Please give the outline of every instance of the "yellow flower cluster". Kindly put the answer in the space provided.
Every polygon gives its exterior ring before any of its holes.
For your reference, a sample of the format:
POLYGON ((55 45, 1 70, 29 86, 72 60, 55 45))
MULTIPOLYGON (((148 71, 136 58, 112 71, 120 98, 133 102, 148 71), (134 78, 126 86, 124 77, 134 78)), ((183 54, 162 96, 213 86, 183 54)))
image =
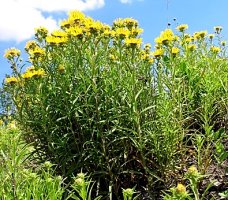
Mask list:
POLYGON ((190 44, 187 46, 187 50, 192 51, 196 49, 196 45, 194 44, 190 44))
POLYGON ((172 47, 171 52, 173 56, 174 54, 174 56, 178 54, 180 51, 180 49, 176 47, 172 47))
POLYGON ((176 37, 171 29, 167 29, 163 31, 162 31, 160 35, 160 36, 155 39, 155 43, 158 45, 167 45, 171 43, 172 41, 176 40, 176 37))
POLYGON ((20 50, 19 50, 15 48, 9 48, 11 49, 7 49, 5 52, 4 57, 10 60, 16 57, 19 57, 21 53, 20 50))
POLYGON ((211 46, 210 49, 212 52, 216 54, 220 52, 222 50, 220 48, 215 46, 211 46))
POLYGON ((48 34, 48 30, 44 27, 38 27, 40 28, 36 28, 35 31, 35 35, 38 40, 39 41, 43 41, 41 40, 45 39, 48 34))
POLYGON ((36 41, 32 40, 31 40, 27 42, 25 46, 25 49, 28 53, 30 50, 34 50, 37 46, 38 48, 38 45, 36 41))
POLYGON ((20 81, 19 80, 19 79, 13 76, 11 77, 9 77, 5 78, 5 83, 8 84, 14 84, 20 81))
POLYGON ((197 168, 193 165, 189 167, 187 173, 191 175, 197 175, 198 173, 198 172, 197 168))
POLYGON ((114 28, 117 27, 128 27, 128 29, 132 29, 134 26, 134 28, 138 27, 138 21, 132 18, 128 18, 122 19, 123 18, 119 18, 117 19, 113 22, 113 26, 114 28))
POLYGON ((125 39, 125 43, 127 46, 134 47, 140 47, 140 46, 142 42, 142 38, 127 38, 125 39))
POLYGON ((183 184, 179 183, 178 183, 176 187, 176 192, 179 194, 183 194, 187 193, 186 188, 183 184))
POLYGON ((33 77, 39 77, 37 78, 42 77, 45 75, 45 71, 44 70, 40 68, 40 69, 35 70, 34 66, 29 67, 26 71, 26 72, 21 75, 23 79, 27 80, 33 77))
POLYGON ((178 26, 177 25, 176 30, 177 30, 181 32, 183 32, 188 29, 188 25, 186 24, 182 24, 178 26))
POLYGON ((165 50, 160 48, 156 49, 152 54, 155 58, 158 58, 162 56, 163 55, 164 55, 165 50))
POLYGON ((194 35, 194 39, 197 40, 204 39, 206 37, 207 33, 207 31, 201 31, 199 32, 195 32, 194 35))

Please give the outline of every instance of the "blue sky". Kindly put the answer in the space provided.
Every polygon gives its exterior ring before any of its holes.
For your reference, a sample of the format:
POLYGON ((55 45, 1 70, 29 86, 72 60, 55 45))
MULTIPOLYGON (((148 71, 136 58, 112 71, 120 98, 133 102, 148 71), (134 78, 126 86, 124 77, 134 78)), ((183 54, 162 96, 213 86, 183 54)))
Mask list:
MULTIPOLYGON (((35 27, 44 26, 52 30, 57 29, 59 21, 67 17, 67 12, 74 9, 83 11, 85 14, 103 22, 111 25, 115 19, 120 18, 131 17, 138 20, 140 25, 144 30, 142 35, 144 43, 148 43, 149 42, 153 44, 154 38, 158 36, 160 32, 166 28, 168 23, 170 23, 173 30, 179 24, 185 23, 189 25, 189 32, 193 33, 196 31, 206 30, 210 33, 213 33, 213 27, 219 25, 223 27, 222 36, 223 34, 224 39, 228 39, 228 0, 83 0, 9 0, 1 2, 0 9, 0 81, 2 81, 6 74, 10 74, 10 67, 6 60, 3 57, 5 49, 12 47, 19 48, 23 53, 25 42, 32 38, 35 27), (176 17, 176 21, 172 20, 176 17)), ((26 55, 22 54, 25 61, 26 59, 26 55)))

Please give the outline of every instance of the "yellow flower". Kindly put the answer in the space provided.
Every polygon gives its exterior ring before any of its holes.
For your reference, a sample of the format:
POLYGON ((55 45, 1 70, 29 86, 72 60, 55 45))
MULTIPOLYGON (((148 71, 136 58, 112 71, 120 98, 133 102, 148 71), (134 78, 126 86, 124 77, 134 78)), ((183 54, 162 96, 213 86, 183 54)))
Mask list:
POLYGON ((114 37, 115 35, 115 31, 111 30, 104 30, 103 35, 105 37, 114 37))
POLYGON ((178 183, 176 187, 176 192, 179 194, 186 194, 187 193, 186 188, 183 184, 179 183, 178 183))
POLYGON ((4 57, 10 60, 11 59, 17 57, 19 57, 21 53, 20 50, 19 50, 15 48, 9 48, 11 49, 7 49, 5 52, 4 57))
POLYGON ((132 28, 130 31, 130 36, 132 37, 136 37, 140 35, 143 31, 143 29, 139 28, 132 28))
POLYGON ((33 66, 31 66, 27 68, 26 71, 26 72, 30 71, 31 72, 35 70, 35 67, 33 66))
POLYGON ((61 37, 59 38, 63 37, 67 37, 67 33, 63 31, 59 30, 56 30, 51 33, 51 35, 55 37, 61 37))
POLYGON ((111 55, 110 53, 109 58, 113 63, 116 59, 116 56, 112 54, 111 55))
POLYGON ((32 78, 35 74, 31 71, 29 71, 25 72, 25 73, 21 75, 23 79, 28 79, 32 78))
POLYGON ((151 47, 151 45, 152 44, 149 43, 145 44, 144 49, 146 51, 150 51, 151 47))
POLYGON ((124 21, 122 18, 120 18, 116 19, 113 23, 113 27, 116 28, 121 28, 125 26, 124 21))
POLYGON ((180 51, 180 49, 176 47, 172 47, 171 53, 174 55, 177 55, 180 51))
POLYGON ((222 50, 220 48, 215 46, 211 46, 210 49, 213 53, 218 53, 222 50))
POLYGON ((66 19, 60 22, 60 26, 62 29, 66 29, 64 28, 68 29, 71 25, 71 21, 68 19, 66 19))
POLYGON ((17 127, 16 126, 16 122, 15 121, 11 121, 7 126, 7 128, 12 129, 16 129, 17 127))
POLYGON ((33 48, 35 49, 29 51, 29 54, 34 55, 32 56, 38 57, 43 56, 45 54, 45 50, 37 46, 38 47, 33 48))
POLYGON ((44 39, 48 34, 48 30, 44 27, 39 27, 35 29, 35 36, 39 39, 44 39))
POLYGON ((83 29, 79 27, 69 27, 71 28, 67 29, 67 33, 71 36, 77 37, 80 38, 83 36, 83 29))
POLYGON ((187 39, 186 37, 185 42, 188 43, 192 42, 192 38, 190 37, 188 38, 187 39))
POLYGON ((164 49, 156 49, 152 54, 153 56, 157 58, 158 57, 162 56, 164 53, 164 49))
POLYGON ((82 12, 75 10, 71 11, 69 13, 69 20, 72 21, 77 24, 78 23, 81 21, 83 21, 85 18, 85 16, 82 12))
POLYGON ((68 40, 68 38, 66 37, 61 37, 47 36, 46 38, 46 42, 50 44, 51 45, 61 45, 65 44, 68 40))
POLYGON ((89 21, 91 22, 86 22, 85 25, 85 27, 90 33, 95 34, 100 33, 98 32, 102 31, 103 27, 104 27, 102 23, 98 21, 89 21))
POLYGON ((187 173, 191 175, 197 175, 198 174, 198 170, 197 169, 193 164, 190 168, 189 166, 187 173))
POLYGON ((208 37, 211 41, 214 37, 214 34, 208 34, 208 37))
POLYGON ((124 19, 123 20, 123 24, 130 29, 133 27, 137 27, 138 25, 138 21, 132 18, 126 18, 124 19))
POLYGON ((167 29, 163 31, 162 31, 159 37, 156 38, 155 41, 158 45, 164 44, 165 45, 169 44, 169 43, 175 39, 176 39, 176 38, 172 30, 171 29, 167 29))
POLYGON ((226 41, 221 41, 221 45, 224 46, 226 46, 226 41))
POLYGON ((142 42, 142 38, 127 38, 126 40, 125 38, 125 43, 127 46, 134 47, 140 47, 140 46, 142 42))
POLYGON ((118 28, 115 30, 115 34, 118 38, 119 37, 122 39, 126 38, 130 35, 130 31, 128 29, 124 28, 118 28))
POLYGON ((19 79, 13 76, 11 77, 9 77, 5 79, 6 84, 14 84, 20 81, 19 80, 19 79))
POLYGON ((27 42, 25 46, 25 49, 27 52, 34 49, 34 48, 38 47, 38 44, 35 42, 37 41, 31 40, 27 42))
POLYGON ((177 30, 181 32, 184 32, 187 28, 188 30, 188 25, 186 24, 182 24, 178 26, 177 25, 176 30, 177 30))
POLYGON ((188 50, 192 51, 196 49, 196 45, 194 44, 189 44, 187 47, 188 50))
POLYGON ((36 70, 32 73, 34 73, 34 76, 39 77, 41 77, 45 75, 45 71, 43 69, 40 69, 36 70))
POLYGON ((207 34, 207 31, 201 31, 199 32, 195 32, 194 34, 194 38, 198 40, 200 39, 204 39, 207 34))
POLYGON ((62 73, 66 70, 65 69, 64 65, 59 65, 58 68, 58 72, 62 73))
POLYGON ((221 26, 216 26, 214 27, 215 33, 219 34, 222 30, 224 28, 221 26))
POLYGON ((0 126, 3 126, 4 123, 2 119, 0 119, 0 126))

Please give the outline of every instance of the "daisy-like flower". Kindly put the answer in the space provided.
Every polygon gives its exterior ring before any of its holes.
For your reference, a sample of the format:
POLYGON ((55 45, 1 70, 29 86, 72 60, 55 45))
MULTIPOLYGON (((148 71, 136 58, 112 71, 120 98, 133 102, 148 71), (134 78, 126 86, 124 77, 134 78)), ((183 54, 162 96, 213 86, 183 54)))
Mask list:
POLYGON ((12 77, 8 77, 5 79, 5 83, 8 84, 14 84, 20 81, 19 80, 19 79, 13 76, 12 77))
POLYGON ((84 14, 84 13, 81 12, 76 10, 72 10, 74 11, 70 11, 69 14, 69 21, 72 21, 77 24, 78 23, 84 20, 86 17, 84 14))
POLYGON ((40 40, 45 39, 48 34, 48 30, 44 27, 39 27, 35 29, 35 36, 40 40))
POLYGON ((45 54, 45 50, 37 46, 37 48, 36 46, 33 50, 29 51, 30 54, 36 56, 34 57, 39 57, 44 55, 45 54))
POLYGON ((177 30, 181 32, 183 32, 188 29, 188 25, 186 24, 182 24, 178 26, 177 25, 176 30, 177 30))
POLYGON ((127 38, 126 40, 125 38, 125 43, 127 46, 134 47, 140 47, 140 46, 142 42, 142 38, 127 38))
POLYGON ((207 31, 201 31, 199 32, 195 32, 194 34, 194 38, 198 40, 203 39, 204 39, 207 34, 207 31))
POLYGON ((67 37, 67 33, 64 31, 58 30, 56 30, 52 32, 51 35, 55 37, 61 37, 59 38, 63 37, 67 37))
POLYGON ((31 78, 35 75, 33 71, 28 71, 26 72, 21 75, 23 79, 27 80, 31 78))
POLYGON ((210 49, 213 53, 217 53, 216 54, 220 52, 222 50, 220 48, 215 46, 211 46, 210 49))
POLYGON ((133 27, 137 27, 138 25, 138 21, 132 18, 125 18, 124 20, 123 18, 123 23, 127 28, 131 29, 133 27))
POLYGON ((226 46, 226 41, 221 41, 221 45, 224 46, 226 46))
POLYGON ((71 21, 68 19, 66 19, 60 22, 60 27, 65 30, 66 29, 68 29, 71 25, 71 21))
POLYGON ((176 47, 172 47, 171 51, 172 55, 177 55, 180 51, 180 49, 176 47))
POLYGON ((40 69, 36 70, 33 72, 35 77, 41 77, 45 75, 45 71, 43 69, 40 69))
POLYGON ((196 49, 196 45, 194 44, 189 44, 187 47, 188 50, 192 51, 196 49))
POLYGON ((167 45, 171 42, 176 38, 172 30, 171 29, 167 29, 163 31, 162 31, 160 35, 160 36, 155 39, 155 42, 159 45, 164 44, 162 45, 167 45))
POLYGON ((186 195, 187 193, 186 188, 183 184, 179 183, 178 183, 176 187, 176 192, 179 194, 186 195))
POLYGON ((197 168, 193 165, 189 167, 187 173, 191 175, 197 175, 198 173, 198 172, 197 168))
POLYGON ((116 19, 113 23, 113 28, 123 28, 125 26, 124 19, 120 18, 116 19))
POLYGON ((62 64, 58 66, 58 72, 60 73, 64 73, 65 69, 64 64, 63 66, 62 64))
POLYGON ((68 35, 80 38, 83 36, 83 29, 80 27, 71 27, 68 29, 67 30, 68 35))
POLYGON ((156 58, 161 57, 164 53, 164 49, 157 49, 151 54, 156 58))
POLYGON ((216 26, 214 27, 215 33, 219 34, 220 32, 221 34, 221 32, 223 28, 222 26, 216 26))
POLYGON ((208 34, 208 37, 211 41, 214 37, 214 34, 208 34))
POLYGON ((25 46, 25 49, 27 52, 36 48, 37 46, 38 48, 38 44, 35 42, 37 41, 31 40, 27 42, 25 46))
POLYGON ((46 42, 50 44, 51 45, 61 45, 65 44, 68 40, 68 38, 66 37, 61 37, 47 36, 46 38, 46 42))
POLYGON ((16 57, 19 57, 21 53, 20 50, 19 50, 15 48, 9 48, 11 49, 7 49, 5 52, 4 57, 8 59, 8 60, 12 59, 16 57))
POLYGON ((115 36, 116 36, 122 39, 126 38, 130 35, 130 31, 128 29, 124 28, 117 28, 115 31, 115 36))

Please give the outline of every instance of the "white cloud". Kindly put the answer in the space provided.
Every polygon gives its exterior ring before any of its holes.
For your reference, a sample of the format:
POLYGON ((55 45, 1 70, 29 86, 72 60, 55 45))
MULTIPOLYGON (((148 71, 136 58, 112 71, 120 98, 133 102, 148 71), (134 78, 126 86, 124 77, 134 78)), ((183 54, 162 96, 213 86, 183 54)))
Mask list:
POLYGON ((120 0, 120 2, 124 4, 131 3, 132 3, 132 0, 120 0))
POLYGON ((34 28, 41 26, 47 27, 50 30, 56 29, 58 24, 57 20, 50 15, 55 12, 66 12, 70 10, 74 10, 75 9, 83 11, 96 9, 101 8, 104 4, 104 0, 85 0, 87 1, 81 0, 8 0, 0 4, 0 41, 6 41, 13 40, 19 42, 31 38, 34 33, 34 28), (47 12, 48 16, 44 16, 42 12, 47 12))
MULTIPOLYGON (((122 3, 125 4, 129 4, 133 2, 133 0, 118 0, 122 3)), ((135 1, 140 1, 141 2, 145 0, 137 0, 135 1)))

